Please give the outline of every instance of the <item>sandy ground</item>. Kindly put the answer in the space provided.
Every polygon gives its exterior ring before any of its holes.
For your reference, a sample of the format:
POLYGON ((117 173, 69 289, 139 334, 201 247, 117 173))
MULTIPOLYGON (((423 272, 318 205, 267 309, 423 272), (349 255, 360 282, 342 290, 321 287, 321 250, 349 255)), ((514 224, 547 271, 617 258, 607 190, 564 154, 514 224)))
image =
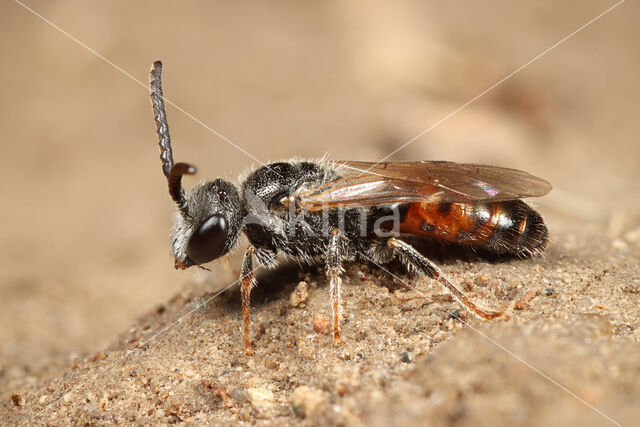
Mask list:
POLYGON ((413 287, 408 289, 370 266, 355 265, 348 268, 344 297, 344 345, 336 349, 322 324, 329 320, 328 289, 323 276, 313 269, 299 274, 295 265, 261 277, 261 286, 254 294, 253 328, 255 357, 243 356, 239 292, 231 291, 218 295, 192 283, 166 303, 141 317, 108 348, 75 360, 71 366, 45 375, 40 386, 14 390, 3 404, 5 423, 173 423, 177 422, 234 424, 239 421, 283 424, 406 425, 419 424, 442 425, 602 425, 612 421, 632 426, 640 415, 638 307, 639 273, 636 263, 640 250, 624 251, 603 260, 600 254, 555 246, 545 259, 490 264, 466 261, 446 262, 446 273, 477 299, 508 310, 511 319, 488 323, 472 318, 439 289, 396 272, 413 287), (295 300, 296 289, 306 287, 308 296, 295 300))
MULTIPOLYGON (((554 183, 553 193, 534 202, 550 227, 552 241, 544 256, 526 260, 488 260, 435 247, 428 250, 449 277, 482 304, 507 310, 511 319, 485 323, 470 316, 437 286, 394 270, 402 282, 370 265, 349 265, 344 292, 344 345, 335 349, 321 326, 329 316, 327 281, 318 269, 289 266, 263 274, 253 297, 254 358, 242 355, 240 302, 237 289, 217 293, 236 278, 222 263, 209 272, 175 272, 166 246, 172 207, 163 181, 146 90, 14 2, 0 5, 1 97, 0 128, 4 163, 0 173, 0 302, 0 424, 235 423, 242 421, 271 424, 460 425, 633 425, 640 415, 640 331, 640 159, 638 113, 640 58, 637 4, 626 2, 445 121, 439 121, 615 3, 595 1, 556 6, 553 2, 512 3, 497 1, 466 7, 409 1, 389 6, 367 3, 304 6, 290 1, 250 8, 199 3, 179 9, 167 3, 31 2, 29 6, 146 84, 150 63, 157 58, 165 62, 166 96, 261 161, 300 156, 378 160, 433 125, 439 125, 397 154, 395 159, 442 159, 489 163, 525 169, 554 183), (302 281, 309 293, 301 304, 292 305, 291 296, 302 281)), ((203 176, 234 176, 255 162, 174 108, 168 110, 177 159, 196 162, 203 176)))

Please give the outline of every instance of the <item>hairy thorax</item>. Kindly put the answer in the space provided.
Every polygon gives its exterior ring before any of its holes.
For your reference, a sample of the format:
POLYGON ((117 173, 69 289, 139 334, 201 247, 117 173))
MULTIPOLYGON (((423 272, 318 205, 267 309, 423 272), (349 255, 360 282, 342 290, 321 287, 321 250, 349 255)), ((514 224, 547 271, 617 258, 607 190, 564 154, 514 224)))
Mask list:
POLYGON ((275 163, 259 168, 248 177, 242 188, 245 213, 245 232, 253 245, 275 252, 279 249, 290 255, 303 258, 316 256, 325 253, 332 230, 337 228, 343 232, 349 252, 358 252, 363 249, 371 234, 374 209, 366 208, 344 209, 334 208, 310 212, 297 207, 293 195, 300 186, 318 185, 340 177, 335 170, 311 162, 293 162, 291 163, 275 163))

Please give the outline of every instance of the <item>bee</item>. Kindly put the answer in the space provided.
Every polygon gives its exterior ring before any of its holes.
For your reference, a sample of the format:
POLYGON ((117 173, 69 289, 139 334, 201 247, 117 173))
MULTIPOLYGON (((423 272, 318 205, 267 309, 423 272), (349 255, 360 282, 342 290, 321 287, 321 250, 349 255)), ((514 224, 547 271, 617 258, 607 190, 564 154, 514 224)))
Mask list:
POLYGON ((420 236, 473 248, 481 248, 499 255, 529 256, 544 249, 548 240, 548 232, 541 215, 520 199, 545 195, 553 188, 549 182, 518 170, 492 166, 441 161, 388 162, 374 163, 355 161, 293 161, 273 163, 256 168, 237 185, 222 179, 202 181, 187 193, 182 189, 181 176, 195 174, 195 167, 186 163, 174 163, 161 83, 162 64, 157 60, 151 71, 151 96, 164 174, 168 180, 169 194, 178 207, 171 242, 176 269, 200 266, 224 256, 235 247, 242 232, 250 243, 244 254, 240 276, 242 307, 244 322, 244 353, 253 354, 250 341, 250 291, 255 286, 254 261, 269 267, 276 267, 278 253, 305 262, 324 262, 329 283, 334 345, 341 343, 340 310, 341 276, 345 262, 368 261, 378 265, 387 264, 396 258, 412 273, 429 277, 443 285, 459 303, 478 317, 489 320, 502 316, 502 312, 482 308, 474 303, 457 287, 445 278, 438 267, 410 244, 402 236, 420 236))

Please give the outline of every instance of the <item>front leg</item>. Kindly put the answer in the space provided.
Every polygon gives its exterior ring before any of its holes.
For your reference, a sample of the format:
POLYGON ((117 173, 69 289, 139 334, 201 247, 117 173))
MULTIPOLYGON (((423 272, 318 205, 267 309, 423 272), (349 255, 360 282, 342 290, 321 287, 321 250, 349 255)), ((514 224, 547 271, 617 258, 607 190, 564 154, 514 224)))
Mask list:
POLYGON ((423 274, 440 282, 452 295, 457 300, 467 309, 479 317, 488 320, 494 319, 503 315, 505 313, 483 309, 478 306, 468 299, 466 295, 444 277, 438 267, 425 257, 409 244, 403 241, 393 238, 389 238, 386 245, 394 251, 399 257, 402 263, 406 266, 408 270, 416 270, 418 273, 423 274))
POLYGON ((251 348, 250 339, 250 295, 251 289, 255 286, 256 282, 253 265, 254 257, 258 260, 258 266, 262 266, 275 267, 277 264, 276 253, 268 249, 259 247, 249 246, 246 251, 242 263, 240 276, 241 288, 242 309, 244 320, 244 349, 246 356, 252 356, 254 353, 251 348))
POLYGON ((244 318, 244 351, 247 356, 251 356, 254 354, 251 348, 250 341, 250 294, 251 290, 255 284, 255 279, 253 265, 253 257, 255 253, 255 249, 253 246, 249 246, 246 251, 243 259, 240 276, 241 284, 242 309, 244 318))
POLYGON ((343 272, 342 263, 344 254, 343 247, 341 240, 342 237, 338 229, 334 229, 331 234, 326 257, 326 262, 327 274, 330 280, 330 296, 332 305, 333 317, 333 329, 334 345, 338 345, 341 341, 340 318, 340 303, 341 273, 343 272))

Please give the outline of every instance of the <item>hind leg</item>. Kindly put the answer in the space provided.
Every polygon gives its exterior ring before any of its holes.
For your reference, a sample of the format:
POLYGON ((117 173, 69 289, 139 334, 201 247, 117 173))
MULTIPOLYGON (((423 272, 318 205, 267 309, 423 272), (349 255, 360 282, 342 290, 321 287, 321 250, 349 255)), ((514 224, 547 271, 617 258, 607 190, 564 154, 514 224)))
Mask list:
POLYGON ((408 271, 424 275, 436 280, 446 288, 456 300, 468 310, 480 318, 488 320, 503 316, 503 312, 488 310, 479 307, 474 303, 459 289, 444 277, 438 267, 409 244, 401 240, 394 238, 390 238, 383 244, 387 247, 381 247, 376 250, 377 253, 388 258, 394 255, 397 256, 408 271))

